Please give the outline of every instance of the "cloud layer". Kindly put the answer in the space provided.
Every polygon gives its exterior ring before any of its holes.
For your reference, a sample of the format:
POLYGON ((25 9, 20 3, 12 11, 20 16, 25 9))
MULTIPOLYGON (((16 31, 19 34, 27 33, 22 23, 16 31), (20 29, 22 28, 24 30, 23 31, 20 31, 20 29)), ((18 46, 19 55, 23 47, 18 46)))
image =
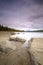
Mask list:
POLYGON ((43 0, 0 0, 0 24, 2 24, 6 25, 10 27, 22 29, 27 28, 25 29, 29 28, 27 29, 32 28, 38 28, 43 29, 43 0))

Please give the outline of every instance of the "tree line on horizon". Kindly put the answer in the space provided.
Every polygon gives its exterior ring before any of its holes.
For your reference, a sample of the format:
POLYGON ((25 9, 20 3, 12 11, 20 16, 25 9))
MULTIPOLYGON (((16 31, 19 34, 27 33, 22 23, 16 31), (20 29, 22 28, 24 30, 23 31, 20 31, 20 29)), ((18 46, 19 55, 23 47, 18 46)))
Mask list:
POLYGON ((10 28, 6 26, 4 26, 0 24, 0 31, 10 31, 19 32, 23 32, 23 30, 18 30, 11 28, 10 28))
POLYGON ((43 30, 42 30, 30 31, 19 30, 7 27, 8 26, 4 26, 0 24, 0 31, 9 31, 20 32, 43 32, 43 30))

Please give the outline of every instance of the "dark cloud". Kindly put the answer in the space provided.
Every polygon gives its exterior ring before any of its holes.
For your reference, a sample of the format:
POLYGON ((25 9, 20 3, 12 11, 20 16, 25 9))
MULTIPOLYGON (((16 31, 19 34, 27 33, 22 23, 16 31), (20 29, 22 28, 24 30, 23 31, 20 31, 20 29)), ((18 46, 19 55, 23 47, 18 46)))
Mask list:
POLYGON ((43 0, 0 0, 0 3, 3 3, 1 2, 6 3, 14 3, 12 2, 17 3, 19 2, 20 3, 25 3, 29 4, 30 3, 31 4, 35 2, 35 3, 43 5, 43 0))
POLYGON ((43 17, 43 14, 39 15, 32 16, 31 15, 30 20, 35 20, 43 17))
POLYGON ((0 0, 0 2, 11 2, 16 0, 0 0))
POLYGON ((13 8, 14 7, 18 7, 18 8, 24 5, 25 3, 25 1, 23 0, 0 0, 0 7, 1 9, 5 7, 5 8, 9 7, 9 6, 13 8))
POLYGON ((1 9, 0 16, 1 21, 2 25, 4 22, 5 24, 6 25, 14 27, 15 26, 15 27, 19 27, 23 28, 24 27, 28 27, 26 28, 32 27, 36 25, 37 28, 36 21, 37 19, 37 22, 39 25, 38 26, 42 25, 43 28, 43 23, 41 23, 40 25, 39 22, 43 22, 43 0, 0 0, 0 11, 1 9), (37 6, 37 4, 38 4, 38 5, 37 6), (32 21, 32 22, 31 23, 31 21, 32 21), (25 25, 24 26, 24 24, 25 24, 25 25), (13 26, 13 25, 14 25, 14 26, 13 26))
POLYGON ((5 5, 8 4, 13 3, 13 0, 0 0, 0 5, 5 4, 5 5))
POLYGON ((43 0, 33 0, 34 2, 38 4, 43 5, 43 0))
POLYGON ((23 3, 25 1, 23 0, 0 0, 0 3, 9 3, 7 4, 14 3, 19 3, 17 2, 21 3, 19 2, 23 3))

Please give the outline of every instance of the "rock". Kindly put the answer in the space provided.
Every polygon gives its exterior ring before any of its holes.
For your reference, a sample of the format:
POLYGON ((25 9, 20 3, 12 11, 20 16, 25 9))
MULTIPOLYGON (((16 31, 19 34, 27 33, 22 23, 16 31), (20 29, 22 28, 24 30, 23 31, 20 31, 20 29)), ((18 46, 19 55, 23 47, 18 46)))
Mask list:
POLYGON ((16 46, 13 45, 10 41, 6 40, 4 41, 0 41, 0 52, 4 52, 8 51, 6 50, 10 48, 11 49, 15 50, 16 46))

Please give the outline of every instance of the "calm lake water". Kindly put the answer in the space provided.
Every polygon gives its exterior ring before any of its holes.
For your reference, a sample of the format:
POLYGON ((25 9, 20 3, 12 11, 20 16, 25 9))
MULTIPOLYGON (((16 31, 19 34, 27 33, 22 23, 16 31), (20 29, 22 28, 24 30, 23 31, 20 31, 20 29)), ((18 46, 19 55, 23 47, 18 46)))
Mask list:
POLYGON ((43 32, 17 32, 19 37, 26 38, 24 39, 36 38, 43 38, 43 32), (20 34, 19 35, 19 33, 20 33, 20 34))
POLYGON ((43 32, 27 32, 27 34, 28 34, 32 37, 39 38, 43 38, 43 32))

